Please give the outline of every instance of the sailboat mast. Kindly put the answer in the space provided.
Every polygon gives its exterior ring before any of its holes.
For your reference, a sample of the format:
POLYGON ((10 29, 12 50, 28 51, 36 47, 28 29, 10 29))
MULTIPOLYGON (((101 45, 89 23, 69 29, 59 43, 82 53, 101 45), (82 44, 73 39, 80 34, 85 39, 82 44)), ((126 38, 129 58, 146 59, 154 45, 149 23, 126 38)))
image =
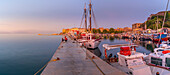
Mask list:
POLYGON ((164 16, 162 27, 163 28, 165 22, 167 11, 168 10, 169 0, 168 0, 165 13, 164 16))
MULTIPOLYGON (((165 21, 168 8, 169 2, 169 0, 168 0, 165 13, 164 16, 162 27, 162 29, 163 29, 165 21)), ((160 36, 158 44, 160 43, 161 39, 161 33, 160 36)))
POLYGON ((84 10, 85 18, 85 30, 87 33, 87 19, 86 6, 86 2, 85 4, 84 10))
POLYGON ((157 17, 157 33, 158 31, 158 22, 159 24, 158 19, 158 14, 157 17))
POLYGON ((91 22, 92 24, 91 19, 91 9, 92 7, 91 0, 90 0, 89 9, 90 19, 89 17, 90 28, 90 32, 91 34, 92 27, 91 22))

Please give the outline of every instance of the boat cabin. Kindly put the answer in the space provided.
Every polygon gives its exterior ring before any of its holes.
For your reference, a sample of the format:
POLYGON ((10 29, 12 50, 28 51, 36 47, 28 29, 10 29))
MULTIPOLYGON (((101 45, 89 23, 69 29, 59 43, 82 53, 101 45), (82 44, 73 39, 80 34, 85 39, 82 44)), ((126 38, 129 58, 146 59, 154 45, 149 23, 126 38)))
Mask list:
POLYGON ((170 48, 156 48, 154 51, 154 53, 149 54, 149 64, 152 65, 160 67, 167 69, 170 69, 170 62, 169 64, 170 60, 170 48))
POLYGON ((127 46, 120 47, 120 50, 121 48, 120 52, 116 53, 118 54, 119 62, 118 63, 123 66, 128 66, 126 67, 131 68, 145 65, 145 62, 143 60, 143 55, 144 57, 143 53, 136 52, 136 49, 134 45, 134 47, 132 46, 133 47, 127 46))

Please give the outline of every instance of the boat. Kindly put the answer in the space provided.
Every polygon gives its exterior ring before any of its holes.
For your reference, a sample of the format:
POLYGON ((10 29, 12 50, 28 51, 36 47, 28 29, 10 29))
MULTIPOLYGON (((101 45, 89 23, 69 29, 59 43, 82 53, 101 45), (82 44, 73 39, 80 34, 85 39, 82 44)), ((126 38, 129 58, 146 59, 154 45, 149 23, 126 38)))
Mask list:
MULTIPOLYGON (((159 34, 154 34, 153 37, 153 42, 158 43, 159 41, 168 41, 168 38, 166 33, 161 33, 159 34), (160 39, 161 39, 162 40, 160 40, 160 39)), ((162 42, 160 42, 160 43, 161 43, 162 42)))
POLYGON ((107 58, 107 54, 106 50, 114 49, 115 48, 119 48, 120 46, 120 52, 117 53, 118 57, 118 62, 116 62, 110 63, 110 64, 118 69, 119 69, 124 72, 131 75, 152 75, 150 68, 145 62, 143 59, 144 54, 142 53, 136 52, 136 47, 137 45, 130 44, 126 44, 114 45, 103 44, 103 46, 105 49, 105 58, 107 58))
POLYGON ((84 41, 84 46, 89 49, 94 49, 98 48, 98 46, 100 43, 101 42, 100 39, 96 39, 91 37, 94 35, 89 33, 87 38, 89 39, 85 42, 84 41))
POLYGON ((122 34, 122 39, 129 39, 129 35, 126 33, 124 34, 122 34))
POLYGON ((87 42, 87 37, 88 39, 87 35, 88 34, 84 32, 83 34, 82 32, 80 36, 82 36, 78 39, 77 40, 81 47, 82 46, 83 46, 84 43, 87 42))
POLYGON ((157 75, 155 74, 166 75, 170 75, 170 46, 166 46, 165 44, 161 46, 162 47, 156 48, 154 50, 154 52, 149 54, 147 58, 149 59, 146 61, 149 66, 150 66, 152 74, 155 75, 153 74, 157 75))
POLYGON ((92 4, 91 4, 91 0, 90 0, 90 3, 89 3, 89 14, 90 16, 89 16, 89 23, 90 23, 90 26, 89 27, 90 29, 89 29, 89 33, 87 33, 88 40, 84 44, 85 47, 89 49, 95 49, 98 48, 98 45, 99 45, 101 40, 100 39, 93 38, 93 33, 92 33, 92 20, 91 20, 92 19, 92 14, 94 16, 94 13, 92 12, 92 4), (93 14, 92 13, 93 13, 93 14))

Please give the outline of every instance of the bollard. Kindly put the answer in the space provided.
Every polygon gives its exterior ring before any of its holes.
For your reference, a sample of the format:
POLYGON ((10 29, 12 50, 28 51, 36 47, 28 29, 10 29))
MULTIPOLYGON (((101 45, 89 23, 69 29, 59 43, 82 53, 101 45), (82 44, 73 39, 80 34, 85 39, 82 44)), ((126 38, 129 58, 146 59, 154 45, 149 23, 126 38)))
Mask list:
POLYGON ((92 59, 95 59, 95 56, 92 56, 92 59))

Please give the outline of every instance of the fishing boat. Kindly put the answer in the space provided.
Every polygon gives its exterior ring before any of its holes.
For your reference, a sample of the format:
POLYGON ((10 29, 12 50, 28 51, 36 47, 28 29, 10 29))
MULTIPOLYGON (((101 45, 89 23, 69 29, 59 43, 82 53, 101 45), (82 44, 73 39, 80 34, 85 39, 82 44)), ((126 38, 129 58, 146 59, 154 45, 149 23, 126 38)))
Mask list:
MULTIPOLYGON (((153 42, 158 43, 159 41, 168 41, 168 38, 167 33, 161 32, 163 33, 155 34, 153 36, 153 42)), ((161 43, 162 42, 160 42, 160 43, 161 43)))
POLYGON ((170 75, 170 45, 169 47, 167 46, 163 46, 159 48, 155 48, 153 53, 150 53, 147 58, 148 58, 148 61, 147 62, 151 69, 152 74, 155 75, 157 74, 162 75, 170 75))
POLYGON ((105 47, 105 58, 107 58, 107 53, 106 51, 112 49, 121 47, 120 48, 120 52, 117 53, 118 57, 118 62, 110 63, 110 64, 118 69, 119 69, 126 73, 130 75, 152 75, 151 72, 150 68, 145 62, 143 59, 144 54, 142 53, 136 52, 136 46, 138 45, 127 44, 113 45, 103 44, 104 49, 105 47))

